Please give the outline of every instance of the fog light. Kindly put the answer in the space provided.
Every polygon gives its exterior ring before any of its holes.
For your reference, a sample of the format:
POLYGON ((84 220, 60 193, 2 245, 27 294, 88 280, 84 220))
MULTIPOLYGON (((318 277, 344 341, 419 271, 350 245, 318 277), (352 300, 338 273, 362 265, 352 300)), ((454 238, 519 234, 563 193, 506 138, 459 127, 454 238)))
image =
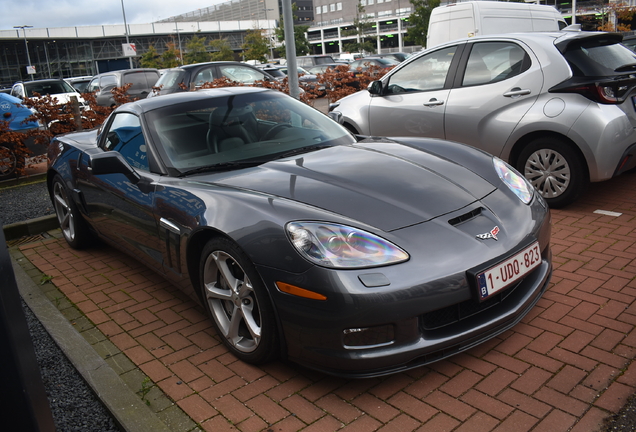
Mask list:
POLYGON ((343 343, 346 348, 369 348, 391 344, 394 339, 394 328, 392 324, 387 325, 359 328, 352 328, 343 330, 343 343))

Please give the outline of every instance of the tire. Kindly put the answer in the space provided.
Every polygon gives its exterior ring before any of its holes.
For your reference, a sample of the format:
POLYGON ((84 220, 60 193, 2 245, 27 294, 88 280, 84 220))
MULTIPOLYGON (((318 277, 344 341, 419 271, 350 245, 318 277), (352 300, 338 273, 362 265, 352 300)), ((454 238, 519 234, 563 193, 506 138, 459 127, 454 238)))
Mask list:
POLYGON ((266 363, 273 360, 278 356, 279 350, 277 327, 272 306, 264 285, 254 266, 244 252, 236 245, 228 239, 220 237, 211 239, 203 249, 200 262, 200 282, 205 306, 213 321, 219 336, 231 353, 241 360, 255 365, 266 363))
POLYGON ((0 180, 12 179, 19 176, 19 174, 25 163, 24 159, 18 158, 15 153, 11 148, 4 146, 0 146, 0 180))
POLYGON ((517 164, 517 168, 531 183, 546 201, 551 208, 561 208, 575 201, 586 191, 589 184, 589 175, 581 156, 573 149, 561 140, 551 137, 543 137, 531 141, 521 152, 517 164))
POLYGON ((87 247, 94 238, 86 222, 79 211, 76 205, 70 197, 67 189, 61 176, 59 174, 54 177, 52 185, 52 194, 53 204, 58 221, 64 237, 67 243, 74 249, 82 249, 87 247))

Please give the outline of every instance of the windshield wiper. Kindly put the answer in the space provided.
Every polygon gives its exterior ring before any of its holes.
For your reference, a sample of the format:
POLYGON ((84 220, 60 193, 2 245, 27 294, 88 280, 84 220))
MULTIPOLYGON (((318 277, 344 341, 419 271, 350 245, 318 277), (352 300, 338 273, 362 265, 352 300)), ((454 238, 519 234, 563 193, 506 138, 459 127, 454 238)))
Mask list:
POLYGON ((265 161, 234 161, 230 162, 226 162, 218 163, 213 165, 209 165, 203 166, 186 171, 181 173, 178 177, 185 177, 190 175, 199 173, 220 171, 229 170, 237 168, 243 168, 261 165, 265 161))
POLYGON ((278 155, 273 159, 280 159, 300 154, 306 153, 311 151, 334 146, 331 144, 327 144, 321 143, 319 144, 315 144, 294 149, 288 151, 278 155))

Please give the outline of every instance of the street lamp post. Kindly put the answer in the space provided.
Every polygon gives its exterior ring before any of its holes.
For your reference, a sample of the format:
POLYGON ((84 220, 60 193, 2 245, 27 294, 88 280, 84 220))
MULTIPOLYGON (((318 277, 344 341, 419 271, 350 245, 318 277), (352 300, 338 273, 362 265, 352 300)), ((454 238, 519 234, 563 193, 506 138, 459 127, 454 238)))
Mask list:
POLYGON ((271 33, 275 33, 275 30, 271 27, 269 27, 269 21, 267 17, 267 13, 268 11, 272 11, 275 9, 271 8, 264 8, 265 14, 265 18, 268 23, 268 29, 270 32, 269 38, 270 56, 270 62, 273 58, 273 34, 271 33))
POLYGON ((179 29, 177 23, 176 18, 174 22, 176 28, 175 29, 177 33, 178 42, 180 58, 181 65, 183 65, 183 55, 181 43, 180 35, 179 31, 184 29, 179 29))
MULTIPOLYGON (((124 5, 124 1, 122 0, 121 0, 123 19, 124 20, 125 32, 126 42, 128 46, 130 44, 129 40, 127 23, 126 22, 126 18, 124 5)), ((133 68, 133 64, 132 57, 129 56, 129 64, 131 69, 133 68)))
POLYGON ((30 74, 29 70, 30 71, 32 70, 32 66, 28 48, 28 44, 26 34, 26 28, 31 28, 34 26, 28 25, 24 25, 20 26, 14 26, 14 28, 18 29, 22 29, 23 31, 25 45, 26 55, 27 53, 28 66, 27 73, 31 75, 31 80, 33 80, 33 74, 30 74))

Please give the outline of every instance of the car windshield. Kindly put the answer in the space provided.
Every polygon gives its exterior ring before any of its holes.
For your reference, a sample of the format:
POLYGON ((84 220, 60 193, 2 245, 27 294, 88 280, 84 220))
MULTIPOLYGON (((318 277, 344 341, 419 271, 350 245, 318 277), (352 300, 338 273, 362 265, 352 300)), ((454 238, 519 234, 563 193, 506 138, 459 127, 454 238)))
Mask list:
POLYGON ((177 88, 179 83, 182 82, 182 78, 186 72, 181 69, 172 69, 164 73, 155 84, 155 87, 159 87, 162 89, 173 89, 177 88))
POLYGON ((574 76, 585 77, 612 76, 619 72, 626 72, 620 69, 636 64, 636 53, 615 41, 593 40, 581 42, 583 43, 569 45, 563 55, 572 67, 574 76))
POLYGON ((52 95, 66 93, 73 93, 77 91, 74 88, 64 80, 58 81, 51 81, 39 82, 37 81, 25 83, 25 87, 26 93, 28 97, 33 97, 35 92, 42 96, 47 95, 47 94, 52 95))
POLYGON ((171 105, 147 113, 146 118, 152 137, 167 165, 177 169, 182 175, 195 172, 226 169, 247 164, 258 164, 323 147, 354 143, 355 139, 346 129, 315 109, 293 98, 275 91, 264 91, 236 94, 171 105))

